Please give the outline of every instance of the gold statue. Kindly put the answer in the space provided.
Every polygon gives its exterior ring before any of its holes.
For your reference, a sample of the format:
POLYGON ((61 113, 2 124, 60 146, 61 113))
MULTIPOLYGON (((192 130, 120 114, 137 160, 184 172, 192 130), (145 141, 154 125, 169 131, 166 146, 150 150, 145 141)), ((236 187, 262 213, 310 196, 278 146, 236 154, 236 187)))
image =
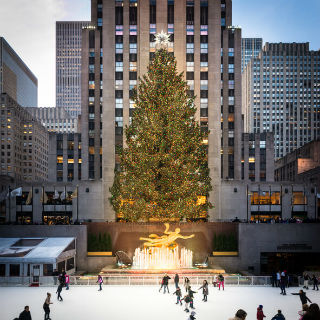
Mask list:
POLYGON ((164 235, 160 236, 156 234, 151 234, 150 233, 149 238, 140 237, 140 240, 144 240, 149 241, 144 243, 144 247, 161 247, 163 246, 173 248, 177 246, 175 240, 179 238, 184 239, 188 239, 194 237, 194 234, 193 234, 189 236, 183 236, 180 234, 180 228, 176 228, 175 231, 169 231, 169 227, 170 227, 168 223, 165 223, 166 228, 164 232, 164 235))

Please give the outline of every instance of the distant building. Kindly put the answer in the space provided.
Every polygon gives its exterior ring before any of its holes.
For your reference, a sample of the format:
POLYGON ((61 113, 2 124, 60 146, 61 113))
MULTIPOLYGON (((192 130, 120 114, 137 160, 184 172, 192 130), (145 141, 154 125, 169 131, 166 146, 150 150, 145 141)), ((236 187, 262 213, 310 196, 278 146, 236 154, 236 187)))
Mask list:
POLYGON ((244 131, 257 133, 270 131, 274 133, 275 151, 275 158, 278 159, 309 142, 320 138, 320 51, 309 51, 309 43, 266 43, 259 56, 250 61, 242 74, 242 106, 245 117, 244 126, 244 131))
POLYGON ((241 165, 242 179, 247 181, 249 180, 255 182, 265 181, 274 182, 274 143, 273 134, 269 132, 266 133, 257 134, 251 133, 244 133, 242 137, 242 160, 241 165))
POLYGON ((301 182, 309 184, 317 187, 319 194, 320 192, 320 140, 315 140, 286 155, 284 158, 278 159, 275 163, 275 181, 284 181, 301 182))
POLYGON ((81 113, 81 54, 82 32, 82 28, 88 25, 91 22, 83 21, 57 21, 56 24, 56 107, 64 107, 71 116, 76 117, 81 113))
POLYGON ((263 38, 242 38, 242 48, 241 46, 242 54, 242 60, 241 64, 242 68, 242 72, 248 63, 251 59, 257 57, 262 49, 263 42, 263 38))
POLYGON ((29 108, 28 110, 35 118, 41 122, 44 127, 46 127, 49 132, 72 133, 77 132, 78 128, 78 119, 70 115, 64 108, 44 107, 38 108, 29 108))
POLYGON ((27 111, 30 108, 23 108, 18 104, 8 94, 1 94, 0 103, 0 125, 1 149, 0 160, 1 166, 0 171, 0 175, 6 175, 11 177, 18 181, 46 181, 48 177, 48 133, 44 127, 27 111))
POLYGON ((51 182, 69 182, 81 180, 81 165, 82 161, 81 154, 81 134, 63 134, 49 133, 49 179, 47 179, 51 182))
POLYGON ((37 107, 38 103, 37 97, 38 93, 38 80, 22 60, 6 41, 3 37, 0 37, 0 93, 6 93, 17 102, 20 106, 25 107, 37 107))

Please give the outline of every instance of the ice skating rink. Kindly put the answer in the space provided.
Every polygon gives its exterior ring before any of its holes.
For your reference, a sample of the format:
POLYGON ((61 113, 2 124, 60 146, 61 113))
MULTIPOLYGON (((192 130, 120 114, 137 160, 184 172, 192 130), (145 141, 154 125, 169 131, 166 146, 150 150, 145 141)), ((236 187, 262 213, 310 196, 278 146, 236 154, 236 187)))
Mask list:
MULTIPOLYGON (((19 315, 25 305, 29 305, 33 320, 44 319, 44 313, 42 308, 47 292, 51 292, 52 296, 51 315, 52 320, 97 320, 101 319, 120 320, 136 319, 141 320, 171 320, 188 319, 187 313, 183 312, 184 306, 176 305, 176 296, 173 296, 174 286, 170 285, 170 294, 158 293, 159 287, 151 286, 104 286, 100 293, 97 286, 83 286, 71 287, 69 291, 62 290, 63 303, 56 300, 56 287, 0 287, 0 320, 12 320, 19 315)), ((268 287, 226 287, 224 291, 219 291, 210 285, 209 290, 208 302, 202 302, 202 293, 195 294, 196 319, 201 320, 227 320, 235 315, 236 309, 243 308, 248 314, 247 320, 256 320, 256 309, 259 304, 263 304, 266 320, 270 319, 281 309, 287 320, 299 320, 298 312, 301 308, 300 298, 289 293, 298 292, 298 288, 288 288, 286 296, 280 295, 280 289, 268 287)), ((312 302, 320 304, 320 291, 315 291, 308 289, 307 295, 312 302)), ((193 290, 198 289, 192 286, 193 290)))

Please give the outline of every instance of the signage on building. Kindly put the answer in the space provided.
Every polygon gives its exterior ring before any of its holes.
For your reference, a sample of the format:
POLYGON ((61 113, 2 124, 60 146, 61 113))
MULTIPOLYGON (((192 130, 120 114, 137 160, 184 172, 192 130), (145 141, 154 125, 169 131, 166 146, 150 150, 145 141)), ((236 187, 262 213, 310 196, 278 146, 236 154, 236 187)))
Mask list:
POLYGON ((289 251, 296 250, 312 250, 312 246, 307 244, 282 244, 278 246, 277 245, 277 250, 291 250, 289 251))

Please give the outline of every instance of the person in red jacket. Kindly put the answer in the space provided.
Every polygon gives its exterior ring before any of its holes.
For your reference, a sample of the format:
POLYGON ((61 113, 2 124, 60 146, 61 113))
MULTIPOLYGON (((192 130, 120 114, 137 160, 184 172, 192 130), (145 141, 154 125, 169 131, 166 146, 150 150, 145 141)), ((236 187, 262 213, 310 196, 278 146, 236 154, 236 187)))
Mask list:
POLYGON ((263 312, 263 307, 264 306, 260 305, 259 306, 257 309, 257 320, 263 320, 264 317, 266 317, 263 312))

